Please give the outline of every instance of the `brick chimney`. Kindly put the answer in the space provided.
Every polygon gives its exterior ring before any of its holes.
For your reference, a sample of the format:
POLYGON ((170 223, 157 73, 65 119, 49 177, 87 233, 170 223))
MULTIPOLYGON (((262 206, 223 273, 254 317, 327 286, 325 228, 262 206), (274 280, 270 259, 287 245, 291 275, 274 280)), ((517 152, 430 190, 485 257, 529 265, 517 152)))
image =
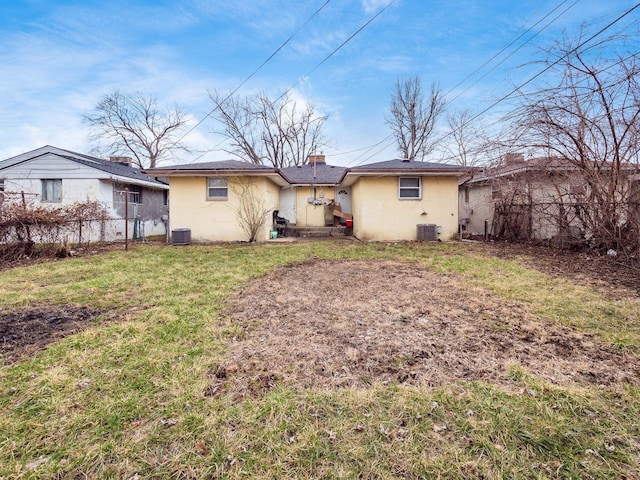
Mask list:
POLYGON ((131 157, 121 156, 111 156, 110 155, 109 160, 114 163, 117 163, 128 166, 132 166, 132 161, 133 161, 131 157))
POLYGON ((315 164, 326 164, 325 157, 326 156, 321 154, 319 155, 309 155, 308 158, 308 164, 312 165, 315 164))
POLYGON ((512 166, 521 164, 525 163, 524 154, 520 153, 508 153, 504 155, 503 159, 504 165, 508 166, 512 166))

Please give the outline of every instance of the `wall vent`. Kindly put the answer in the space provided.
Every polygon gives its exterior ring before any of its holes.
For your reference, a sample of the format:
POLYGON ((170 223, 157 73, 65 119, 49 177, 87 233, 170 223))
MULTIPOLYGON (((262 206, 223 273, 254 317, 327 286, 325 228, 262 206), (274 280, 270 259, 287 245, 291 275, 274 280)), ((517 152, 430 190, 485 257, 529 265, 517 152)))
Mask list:
POLYGON ((188 228, 181 228, 172 230, 172 245, 187 245, 191 244, 191 230, 188 228))
POLYGON ((417 224, 417 237, 418 241, 422 242, 427 241, 438 241, 437 232, 437 228, 436 224, 417 224))

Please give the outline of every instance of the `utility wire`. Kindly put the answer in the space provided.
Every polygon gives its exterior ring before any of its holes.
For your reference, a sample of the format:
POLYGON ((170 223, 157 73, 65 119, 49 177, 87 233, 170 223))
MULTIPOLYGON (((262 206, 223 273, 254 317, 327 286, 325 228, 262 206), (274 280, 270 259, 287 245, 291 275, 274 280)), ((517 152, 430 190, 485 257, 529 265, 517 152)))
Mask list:
MULTIPOLYGON (((442 96, 445 98, 461 85, 498 57, 514 44, 560 8, 570 0, 563 0, 535 23, 525 30, 506 45, 502 49, 492 56, 481 65, 450 89, 442 96)), ((497 64, 448 102, 449 103, 455 100, 467 91, 508 59, 534 38, 547 28, 570 9, 574 7, 580 0, 575 0, 572 4, 555 17, 543 27, 514 50, 497 64)), ((354 151, 371 150, 391 137, 386 137, 385 139, 372 145, 361 148, 354 151)), ((345 154, 341 152, 333 155, 334 156, 345 154)), ((350 162, 355 162, 360 156, 350 162)), ((524 24, 521 28, 524 29, 524 24)), ((366 160, 372 157, 367 157, 366 160)))
POLYGON ((334 153, 329 153, 325 155, 328 156, 333 157, 335 156, 339 156, 356 153, 360 152, 364 150, 368 150, 382 143, 390 138, 394 134, 391 134, 382 140, 373 145, 369 145, 349 151, 340 152, 334 153))
MULTIPOLYGON (((547 18, 568 1, 569 0, 564 0, 557 5, 543 17, 538 20, 538 21, 528 28, 506 45, 499 51, 487 60, 449 90, 444 95, 445 98, 455 90, 498 57, 536 27, 539 24, 547 18)), ((498 64, 499 65, 507 59, 535 37, 561 16, 569 9, 581 0, 577 0, 557 16, 541 30, 537 32, 498 64)), ((459 94, 450 101, 453 101, 461 95, 459 94)), ((495 67, 489 71, 489 72, 496 68, 495 67)), ((476 82, 470 86, 473 86, 476 82)))
MULTIPOLYGON (((537 36, 577 4, 581 0, 575 0, 574 2, 550 21, 534 34, 507 55, 491 68, 460 92, 447 103, 449 103, 454 101, 483 79, 506 61, 537 36)), ((476 73, 505 50, 506 46, 499 53, 495 55, 463 80, 445 94, 444 97, 448 95, 471 76, 476 73)), ((558 6, 551 12, 529 29, 508 45, 509 46, 513 45, 515 42, 546 18, 560 6, 558 6)))
MULTIPOLYGON (((387 142, 395 135, 391 134, 375 144, 374 144, 359 150, 366 150, 346 164, 347 166, 351 166, 361 158, 369 153, 369 152, 383 143, 387 142)), ((376 152, 376 153, 369 156, 370 157, 365 157, 365 161, 373 156, 380 152, 376 152)), ((389 145, 386 145, 383 149, 387 149, 389 145)), ((391 143, 395 142, 394 138, 391 143)))
MULTIPOLYGON (((590 42, 640 7, 640 2, 617 17, 612 21, 565 54, 559 57, 553 62, 547 66, 541 71, 521 84, 480 112, 472 117, 460 126, 458 130, 462 129, 501 103, 508 99, 513 95, 548 71, 559 63, 565 58, 583 48, 586 44, 590 42)), ((438 143, 453 135, 453 132, 449 132, 435 141, 438 143)), ((608 67, 604 70, 612 68, 615 64, 608 67)), ((635 54, 628 57, 627 58, 635 57, 635 54)), ((364 160, 367 160, 373 156, 370 156, 364 160)))
MULTIPOLYGON (((640 3, 638 3, 620 15, 614 20, 569 51, 564 54, 548 65, 538 73, 516 87, 508 93, 477 114, 460 126, 458 130, 462 129, 507 99, 554 67, 564 59, 582 49, 586 44, 590 42, 640 7, 640 3)), ((453 132, 449 132, 441 137, 438 141, 439 142, 447 138, 453 134, 453 132)))
MULTIPOLYGON (((225 98, 222 103, 226 102, 230 98, 236 93, 268 63, 288 44, 289 44, 298 33, 306 27, 308 23, 320 13, 327 5, 332 0, 327 0, 297 29, 283 43, 246 78, 230 93, 225 98)), ((208 118, 213 114, 218 107, 216 106, 192 127, 188 130, 178 139, 173 144, 174 146, 197 128, 208 118)), ((205 152, 197 158, 199 158, 207 152, 205 152)))
POLYGON ((282 98, 294 88, 301 83, 304 79, 308 77, 327 61, 348 43, 360 33, 392 5, 397 0, 392 0, 388 3, 364 24, 337 47, 307 73, 301 77, 281 95, 276 100, 276 101, 282 98))
MULTIPOLYGON (((310 70, 306 74, 301 77, 278 97, 273 101, 276 102, 281 99, 306 78, 308 77, 333 56, 348 43, 360 33, 377 18, 393 4, 397 0, 392 0, 380 10, 330 53, 310 70)), ((225 138, 211 149, 211 151, 215 151, 220 146, 228 140, 225 138)), ((222 103, 229 99, 237 90, 228 95, 222 103)), ((204 152, 194 160, 197 160, 209 152, 204 152)), ((207 115, 209 116, 218 108, 216 107, 207 115)), ((378 145, 379 143, 372 146, 372 148, 378 145)), ((247 126, 249 124, 245 124, 243 128, 247 126)), ((325 7, 323 5, 320 10, 325 7)))
MULTIPOLYGON (((395 139, 390 140, 392 141, 387 141, 385 145, 380 149, 376 151, 367 157, 365 157, 357 163, 350 162, 348 166, 359 166, 365 163, 369 160, 382 152, 390 147, 395 143, 395 139)), ((377 146, 383 142, 379 142, 379 143, 374 145, 369 149, 371 149, 377 146)), ((361 155, 354 160, 357 160, 363 155, 361 155)), ((386 137, 388 138, 384 140, 386 140, 390 137, 386 137)))

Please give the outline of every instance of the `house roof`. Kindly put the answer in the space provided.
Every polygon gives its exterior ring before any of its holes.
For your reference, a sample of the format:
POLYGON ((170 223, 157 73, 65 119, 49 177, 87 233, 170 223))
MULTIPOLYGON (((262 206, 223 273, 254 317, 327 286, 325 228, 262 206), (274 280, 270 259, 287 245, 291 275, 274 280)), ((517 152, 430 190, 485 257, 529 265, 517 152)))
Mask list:
POLYGON ((353 167, 347 170, 342 181, 344 185, 348 186, 356 182, 359 177, 364 176, 402 176, 402 175, 457 176, 464 174, 466 170, 462 166, 440 163, 415 161, 396 159, 387 161, 380 162, 353 167))
POLYGON ((462 183, 482 183, 496 178, 519 174, 525 172, 530 172, 544 170, 565 171, 575 169, 575 166, 567 160, 556 157, 537 157, 529 160, 525 160, 512 162, 496 167, 490 167, 482 169, 475 168, 468 172, 469 174, 462 183))
POLYGON ((184 164, 146 169, 145 172, 160 176, 207 176, 240 175, 263 176, 270 178, 273 182, 281 186, 286 186, 287 182, 276 168, 237 160, 227 160, 225 161, 220 161, 188 164, 184 164))
POLYGON ((467 170, 460 166, 440 163, 408 161, 398 159, 359 166, 350 168, 330 165, 323 162, 309 163, 304 165, 287 167, 279 169, 237 160, 230 160, 168 166, 144 170, 148 173, 160 176, 187 176, 200 175, 204 176, 227 175, 256 175, 267 176, 281 186, 296 185, 337 185, 343 183, 347 185, 354 182, 361 175, 398 175, 409 174, 432 175, 461 175, 467 170))
POLYGON ((350 168, 350 172, 404 172, 437 173, 444 172, 454 174, 463 173, 465 169, 459 165, 455 165, 442 163, 414 161, 410 160, 395 159, 386 161, 368 164, 350 168))
POLYGON ((145 169, 149 172, 162 172, 163 174, 176 173, 187 171, 200 171, 204 172, 215 171, 253 171, 276 172, 275 168, 263 165, 259 165, 248 162, 235 160, 227 160, 223 161, 207 162, 202 163, 184 164, 175 165, 163 167, 158 167, 151 169, 145 169))
POLYGON ((115 177, 117 177, 113 179, 124 182, 139 183, 149 186, 165 189, 167 188, 167 184, 145 174, 139 169, 128 165, 99 158, 47 145, 38 149, 15 156, 0 162, 0 170, 49 154, 53 154, 66 159, 110 174, 115 177))
POLYGON ((280 170, 281 173, 290 184, 315 184, 334 185, 339 183, 346 169, 345 167, 334 166, 323 163, 316 163, 315 166, 311 164, 307 164, 300 166, 287 167, 280 170))

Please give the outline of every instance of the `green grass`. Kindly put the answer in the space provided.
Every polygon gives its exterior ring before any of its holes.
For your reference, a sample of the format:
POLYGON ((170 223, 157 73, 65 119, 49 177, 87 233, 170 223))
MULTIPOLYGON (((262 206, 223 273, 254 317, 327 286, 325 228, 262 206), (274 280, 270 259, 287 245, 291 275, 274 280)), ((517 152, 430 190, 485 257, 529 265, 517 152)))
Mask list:
POLYGON ((208 397, 203 394, 209 384, 208 370, 221 362, 233 333, 220 319, 226 299, 247 282, 280 266, 312 258, 359 259, 389 258, 419 263, 440 273, 457 276, 471 288, 482 285, 506 301, 525 301, 540 317, 590 332, 629 351, 640 351, 640 302, 632 297, 610 301, 604 295, 568 280, 552 278, 517 262, 490 258, 466 245, 346 244, 318 242, 283 245, 176 247, 141 246, 92 258, 80 258, 0 272, 0 307, 9 308, 39 304, 75 304, 118 313, 116 322, 107 313, 87 330, 67 338, 22 363, 0 368, 0 478, 462 478, 640 478, 640 389, 636 386, 564 388, 549 385, 514 365, 511 370, 514 386, 509 392, 488 383, 456 383, 433 389, 378 384, 369 389, 307 390, 280 386, 259 399, 235 401, 227 396, 208 397))

